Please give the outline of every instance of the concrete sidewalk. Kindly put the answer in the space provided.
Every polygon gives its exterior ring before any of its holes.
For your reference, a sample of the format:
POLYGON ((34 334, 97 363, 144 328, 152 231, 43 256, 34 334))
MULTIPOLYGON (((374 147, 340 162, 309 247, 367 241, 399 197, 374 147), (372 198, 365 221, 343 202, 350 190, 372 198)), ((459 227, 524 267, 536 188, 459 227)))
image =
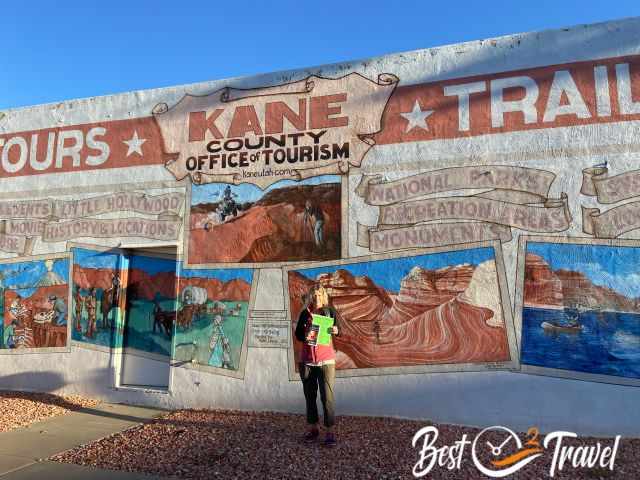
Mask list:
POLYGON ((163 413, 161 410, 117 404, 108 404, 104 403, 92 408, 86 408, 64 415, 56 417, 21 428, 0 434, 0 478, 5 479, 73 479, 77 478, 106 479, 147 479, 152 478, 146 475, 100 470, 75 465, 46 461, 50 456, 105 437, 124 430, 151 419, 163 413))

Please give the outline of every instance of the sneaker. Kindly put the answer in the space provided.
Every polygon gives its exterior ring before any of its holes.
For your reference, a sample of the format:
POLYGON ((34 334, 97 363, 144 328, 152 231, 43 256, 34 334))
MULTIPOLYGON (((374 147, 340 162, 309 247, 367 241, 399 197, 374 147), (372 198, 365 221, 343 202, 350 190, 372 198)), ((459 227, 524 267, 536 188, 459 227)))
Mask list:
POLYGON ((319 430, 315 429, 310 429, 312 430, 307 431, 303 437, 304 442, 307 443, 311 443, 315 442, 318 438, 320 433, 319 430))
POLYGON ((324 440, 323 445, 326 447, 332 447, 336 446, 337 442, 334 434, 332 433, 327 433, 324 440))

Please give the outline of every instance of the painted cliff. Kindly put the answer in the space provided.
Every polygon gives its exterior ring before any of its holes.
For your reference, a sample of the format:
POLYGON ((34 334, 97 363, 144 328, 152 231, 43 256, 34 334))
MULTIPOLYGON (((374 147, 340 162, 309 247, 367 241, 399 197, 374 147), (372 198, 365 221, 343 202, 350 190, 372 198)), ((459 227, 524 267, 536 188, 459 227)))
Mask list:
POLYGON ((344 270, 338 269, 332 273, 319 275, 313 280, 296 271, 289 272, 289 285, 291 308, 295 321, 303 305, 302 295, 316 282, 327 288, 332 303, 341 317, 341 333, 333 340, 337 351, 337 368, 374 368, 444 363, 497 362, 510 360, 494 260, 476 266, 465 264, 432 270, 416 266, 402 279, 398 292, 391 292, 375 284, 371 278, 364 276, 356 277, 344 270))
POLYGON ((547 262, 540 256, 530 253, 525 256, 524 305, 528 307, 553 308, 573 307, 580 305, 589 309, 625 312, 640 312, 640 306, 638 299, 629 297, 610 288, 594 284, 586 275, 580 272, 566 269, 551 270, 547 262))
POLYGON ((306 260, 326 260, 339 258, 341 245, 341 186, 339 182, 314 185, 297 185, 278 188, 269 191, 257 201, 238 204, 236 215, 232 213, 223 220, 214 213, 222 209, 220 202, 202 203, 191 207, 189 246, 189 264, 199 264, 229 262, 268 262, 306 260), (305 219, 305 206, 307 199, 322 211, 324 223, 323 228, 324 246, 316 245, 312 222, 305 219))

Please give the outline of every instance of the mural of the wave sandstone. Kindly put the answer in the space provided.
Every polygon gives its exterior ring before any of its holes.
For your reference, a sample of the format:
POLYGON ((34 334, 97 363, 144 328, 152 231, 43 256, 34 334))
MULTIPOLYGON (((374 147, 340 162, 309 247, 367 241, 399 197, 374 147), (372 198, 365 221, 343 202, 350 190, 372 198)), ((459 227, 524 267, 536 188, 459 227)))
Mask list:
POLYGON ((447 363, 500 362, 509 360, 508 342, 502 312, 495 262, 491 260, 476 266, 465 264, 430 271, 416 265, 403 279, 398 292, 391 292, 377 285, 368 276, 356 277, 343 269, 311 279, 295 271, 289 272, 290 303, 294 324, 303 306, 302 296, 316 282, 327 287, 332 303, 342 318, 341 334, 333 340, 338 354, 337 368, 373 368, 447 363))

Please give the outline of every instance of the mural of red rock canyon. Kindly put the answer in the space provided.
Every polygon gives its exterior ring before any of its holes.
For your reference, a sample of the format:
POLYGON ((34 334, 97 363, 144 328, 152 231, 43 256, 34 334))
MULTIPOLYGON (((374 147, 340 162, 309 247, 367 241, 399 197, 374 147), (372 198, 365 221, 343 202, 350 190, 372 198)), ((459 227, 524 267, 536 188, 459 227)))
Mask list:
MULTIPOLYGON (((515 356, 511 347, 514 332, 508 302, 506 308, 498 273, 499 265, 493 248, 483 247, 428 254, 421 254, 400 258, 383 258, 311 268, 291 268, 286 270, 292 329, 303 307, 305 294, 315 285, 323 285, 327 290, 332 304, 340 316, 340 335, 334 338, 334 345, 337 351, 337 368, 341 370, 386 369, 393 367, 465 365, 512 362, 515 356)), ((294 340, 293 349, 294 358, 298 358, 300 345, 294 340)))
POLYGON ((209 184, 191 187, 191 206, 189 218, 187 248, 188 253, 187 264, 194 265, 229 263, 258 264, 313 260, 334 260, 341 257, 341 180, 339 176, 323 176, 300 182, 286 181, 279 182, 264 190, 252 185, 209 184))

